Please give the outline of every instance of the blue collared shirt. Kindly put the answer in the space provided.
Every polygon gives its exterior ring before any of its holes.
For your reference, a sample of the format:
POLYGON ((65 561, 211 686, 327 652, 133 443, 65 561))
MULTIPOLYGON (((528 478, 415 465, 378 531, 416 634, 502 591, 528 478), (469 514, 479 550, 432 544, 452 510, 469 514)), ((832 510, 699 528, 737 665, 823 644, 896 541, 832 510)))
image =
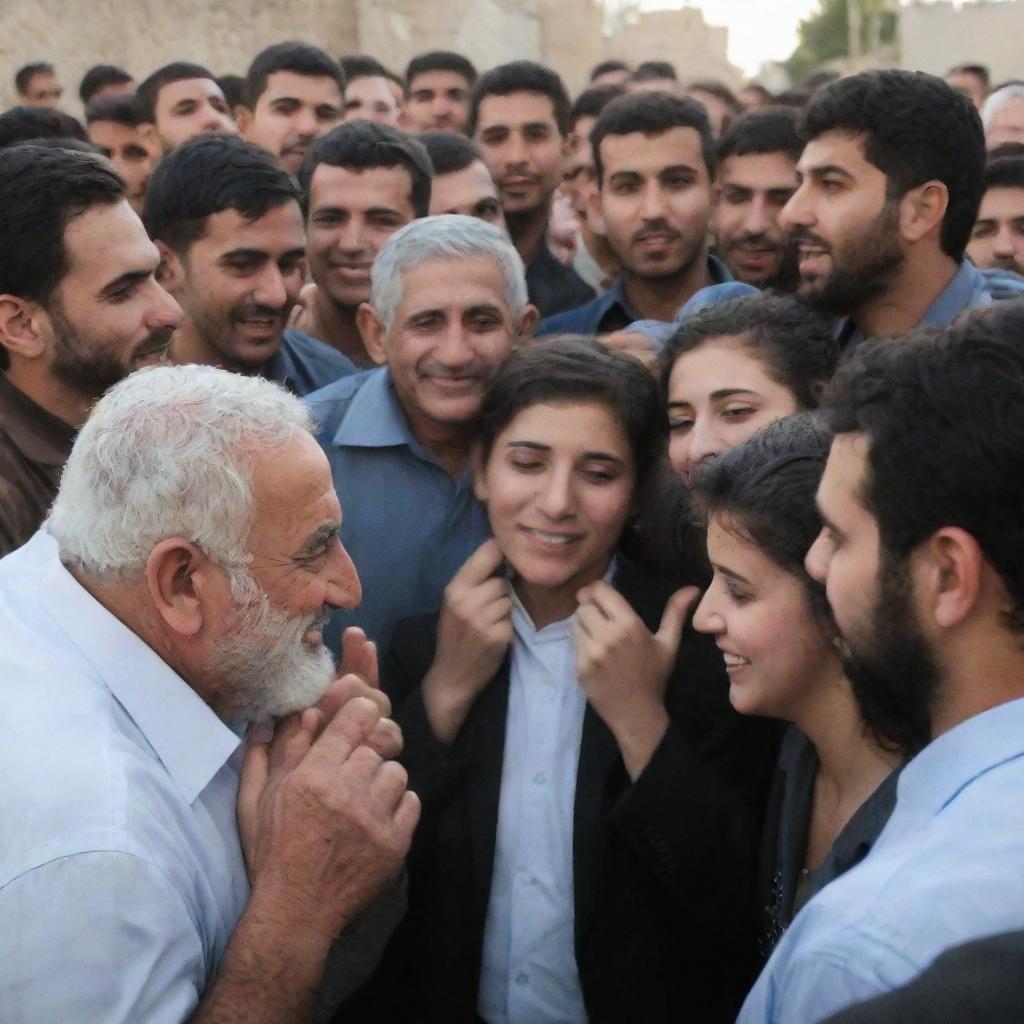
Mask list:
POLYGON ((289 328, 284 331, 281 344, 277 352, 264 366, 262 375, 285 386, 295 394, 302 397, 327 386, 338 379, 357 373, 357 367, 345 356, 329 345, 297 330, 289 328))
POLYGON ((191 1016, 213 978, 248 899, 249 888, 235 820, 241 740, 148 645, 90 595, 60 563, 55 540, 43 531, 0 562, 0 697, 6 725, 0 757, 0 1018, 21 1023, 180 1024, 191 1016))
POLYGON ((847 1006, 898 987, 919 975, 942 951, 975 939, 1024 927, 1024 697, 981 713, 937 738, 905 767, 898 783, 896 809, 867 859, 817 894, 800 913, 781 940, 744 1005, 737 1024, 812 1024, 847 1006))
POLYGON ((470 468, 457 480, 415 440, 392 385, 387 366, 341 380, 306 399, 320 427, 317 437, 327 456, 343 513, 341 538, 358 571, 363 593, 361 605, 351 612, 337 611, 325 631, 325 643, 337 652, 344 627, 360 625, 384 653, 395 624, 399 619, 440 608, 444 588, 473 551, 491 534, 485 511, 473 494, 470 468))

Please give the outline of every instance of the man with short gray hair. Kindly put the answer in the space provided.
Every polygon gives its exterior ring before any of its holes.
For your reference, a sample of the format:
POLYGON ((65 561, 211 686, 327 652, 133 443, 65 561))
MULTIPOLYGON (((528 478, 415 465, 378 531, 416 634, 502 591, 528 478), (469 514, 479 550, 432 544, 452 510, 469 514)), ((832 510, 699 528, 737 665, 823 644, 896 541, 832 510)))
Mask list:
POLYGON ((326 460, 311 435, 309 413, 300 400, 270 382, 201 365, 142 369, 108 391, 80 430, 49 518, 27 545, 0 561, 0 700, 13 723, 0 750, 0 820, 11 823, 0 846, 0 957, 4 979, 3 1017, 29 1024, 57 1021, 165 1024, 312 1020, 322 983, 337 997, 320 1004, 316 1019, 326 1019, 345 992, 366 976, 395 922, 367 936, 360 915, 399 872, 420 807, 394 757, 402 742, 385 697, 376 690, 373 652, 358 633, 346 635, 346 667, 361 670, 338 680, 320 631, 331 609, 358 604, 361 583, 338 537, 341 512, 326 460), (272 739, 242 736, 243 726, 280 716, 272 739), (336 954, 361 964, 339 989, 336 954))
POLYGON ((359 625, 378 646, 386 646, 395 622, 404 617, 439 607, 444 586, 489 533, 485 512, 473 494, 469 459, 484 391, 492 373, 518 342, 531 338, 538 312, 528 301, 522 260, 506 235, 475 217, 444 215, 415 220, 387 239, 373 264, 370 301, 359 307, 357 322, 368 351, 380 368, 330 385, 308 397, 337 488, 347 503, 342 538, 366 581, 366 598, 356 611, 335 614, 325 636, 329 646, 336 647, 342 626, 359 625))

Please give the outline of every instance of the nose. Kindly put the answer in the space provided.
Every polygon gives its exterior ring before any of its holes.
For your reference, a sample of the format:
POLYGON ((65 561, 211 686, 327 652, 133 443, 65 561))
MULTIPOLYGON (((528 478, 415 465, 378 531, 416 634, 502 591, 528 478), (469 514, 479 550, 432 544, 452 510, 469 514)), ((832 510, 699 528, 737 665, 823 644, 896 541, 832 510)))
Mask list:
POLYGON ((751 235, 759 235, 767 233, 770 226, 767 214, 767 209, 764 196, 760 195, 755 195, 749 204, 743 226, 745 232, 751 235))
POLYGON ((151 331, 166 328, 176 329, 183 318, 182 309, 174 297, 155 281, 151 282, 153 286, 153 300, 146 321, 147 328, 151 331))
POLYGON ((301 135, 311 137, 317 134, 319 127, 314 111, 304 105, 298 112, 293 119, 293 125, 296 131, 301 135))
POLYGON ((807 226, 814 222, 813 214, 806 193, 806 184, 802 183, 797 189, 780 212, 779 217, 779 224, 785 232, 796 226, 807 226))
POLYGON ((717 609, 715 590, 716 585, 714 581, 702 597, 693 615, 693 628, 699 632, 716 635, 724 633, 725 629, 724 621, 717 609))
POLYGON ((642 195, 641 216, 646 220, 658 220, 663 218, 666 207, 664 194, 659 181, 649 181, 642 195))
POLYGON ((324 601, 332 607, 350 610, 360 605, 362 594, 361 585, 357 571, 345 547, 337 540, 334 544, 329 562, 329 577, 324 601))
POLYGON ((546 519, 553 521, 561 520, 572 515, 574 506, 573 480, 571 467, 553 466, 541 481, 536 503, 537 508, 546 519))
POLYGON ((703 461, 724 451, 727 446, 715 429, 709 417, 697 416, 689 433, 688 439, 689 443, 687 455, 687 471, 691 473, 695 471, 703 461))
POLYGON ((467 341, 465 330, 460 322, 454 320, 449 322, 440 337, 433 354, 437 361, 449 369, 458 369, 467 365, 472 360, 472 351, 467 341))
POLYGON ((365 219, 357 214, 352 213, 339 231, 337 246, 342 252, 353 254, 361 252, 367 248, 366 229, 365 219))
POLYGON ((524 140, 521 133, 517 131, 512 131, 509 136, 505 144, 503 156, 505 164, 509 166, 514 166, 526 163, 528 159, 528 151, 524 140))
POLYGON ((1012 258, 1015 254, 1015 241, 1014 234, 1009 224, 1004 224, 1000 229, 997 234, 994 241, 993 251, 994 255, 1004 258, 1012 258))
POLYGON ((288 300, 287 288, 279 267, 275 264, 269 264, 256 282, 252 293, 253 301, 258 304, 267 306, 274 309, 280 309, 285 306, 288 300))
POLYGON ((824 584, 826 580, 831 553, 831 546, 824 529, 818 535, 805 556, 805 569, 812 578, 820 583, 824 584))

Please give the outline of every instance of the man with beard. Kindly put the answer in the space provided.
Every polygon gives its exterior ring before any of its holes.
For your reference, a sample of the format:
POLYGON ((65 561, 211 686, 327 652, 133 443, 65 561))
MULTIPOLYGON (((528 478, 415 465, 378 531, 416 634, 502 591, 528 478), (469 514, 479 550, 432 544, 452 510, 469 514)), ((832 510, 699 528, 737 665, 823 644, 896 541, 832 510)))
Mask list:
POLYGON ((159 281, 180 303, 185 315, 171 343, 170 356, 174 363, 202 363, 276 380, 302 396, 354 371, 352 363, 328 345, 286 327, 306 275, 305 238, 297 185, 268 152, 237 137, 194 138, 163 158, 152 178, 144 209, 144 221, 162 256, 159 281))
POLYGON ((138 367, 162 358, 181 315, 177 304, 154 279, 160 257, 127 199, 125 185, 106 161, 95 155, 23 144, 0 151, 0 556, 20 546, 37 530, 56 493, 60 473, 89 409, 107 388, 138 367))
POLYGON ((724 264, 708 252, 708 232, 713 207, 714 147, 706 114, 696 101, 658 91, 644 91, 616 98, 603 109, 590 133, 598 191, 590 197, 590 218, 596 232, 604 235, 623 269, 608 293, 564 314, 545 319, 538 334, 571 333, 599 336, 620 330, 641 319, 670 322, 694 293, 710 284, 732 280, 724 264))
POLYGON ((1017 303, 973 313, 955 326, 862 344, 836 376, 830 417, 836 434, 817 495, 824 528, 806 558, 808 571, 823 584, 844 646, 844 664, 867 723, 878 736, 919 751, 902 772, 895 811, 867 859, 810 901, 784 936, 741 1012, 740 1024, 815 1022, 855 1002, 897 988, 919 975, 944 951, 972 940, 1024 928, 1024 894, 1019 871, 1024 855, 1024 576, 1020 509, 1024 502, 1024 312, 1017 303))
POLYGON ((267 47, 257 55, 248 69, 245 88, 246 106, 242 108, 240 131, 245 138, 271 152, 292 176, 297 174, 314 139, 328 131, 342 120, 345 95, 345 78, 339 65, 324 51, 304 43, 286 42, 267 47))
POLYGON ((785 235, 779 223, 779 214, 797 189, 796 165, 804 145, 796 131, 796 112, 782 107, 744 113, 731 123, 718 143, 718 178, 716 186, 717 201, 713 222, 717 253, 726 264, 735 279, 758 288, 769 287, 777 291, 792 291, 795 286, 795 252, 786 244, 785 235))
POLYGON ((348 637, 349 662, 371 680, 350 673, 338 681, 319 631, 331 608, 358 604, 361 584, 338 537, 341 513, 326 460, 311 436, 309 414, 298 399, 271 383, 206 367, 162 367, 135 373, 102 398, 74 443, 48 523, 23 548, 0 561, 0 690, 7 713, 18 723, 0 750, 0 816, 9 823, 0 853, 0 958, 4 966, 4 1015, 30 1024, 58 1021, 167 1024, 302 1020, 327 1019, 341 995, 371 969, 396 915, 357 919, 398 872, 418 816, 418 802, 394 758, 402 743, 385 698, 372 687, 375 658, 361 636, 348 637), (265 725, 242 742, 244 726, 281 716, 269 745, 265 725))
POLYGON ((470 459, 485 389, 492 373, 519 341, 530 339, 537 320, 537 310, 528 303, 522 263, 506 234, 476 217, 441 215, 412 222, 385 242, 374 266, 371 299, 359 307, 359 328, 378 369, 339 381, 308 398, 336 484, 348 505, 341 538, 359 565, 367 596, 357 610, 336 614, 325 635, 329 646, 336 647, 342 626, 356 625, 385 650, 397 620, 439 607, 445 585, 489 534, 486 513, 474 495, 470 459))
POLYGON ((799 297, 826 313, 846 318, 839 331, 844 345, 866 337, 900 334, 920 324, 947 326, 966 308, 992 304, 984 277, 964 256, 980 200, 985 161, 983 133, 976 109, 964 95, 939 78, 919 72, 888 70, 867 72, 835 81, 816 92, 801 117, 799 131, 806 144, 797 166, 800 185, 779 217, 798 249, 799 297))

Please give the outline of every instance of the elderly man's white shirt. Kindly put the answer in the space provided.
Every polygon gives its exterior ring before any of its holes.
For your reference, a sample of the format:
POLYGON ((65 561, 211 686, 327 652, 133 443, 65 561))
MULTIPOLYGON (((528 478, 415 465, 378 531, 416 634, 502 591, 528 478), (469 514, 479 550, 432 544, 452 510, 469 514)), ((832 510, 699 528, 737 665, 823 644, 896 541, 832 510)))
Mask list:
POLYGON ((0 698, 5 724, 0 757, 0 1018, 25 1024, 142 1022, 175 1024, 187 1020, 214 976, 250 894, 235 819, 241 741, 159 656, 89 594, 60 563, 55 541, 42 530, 27 545, 0 561, 0 698))

